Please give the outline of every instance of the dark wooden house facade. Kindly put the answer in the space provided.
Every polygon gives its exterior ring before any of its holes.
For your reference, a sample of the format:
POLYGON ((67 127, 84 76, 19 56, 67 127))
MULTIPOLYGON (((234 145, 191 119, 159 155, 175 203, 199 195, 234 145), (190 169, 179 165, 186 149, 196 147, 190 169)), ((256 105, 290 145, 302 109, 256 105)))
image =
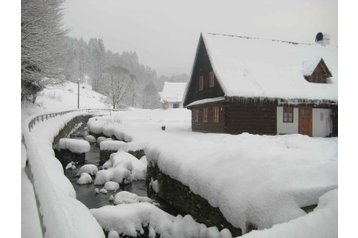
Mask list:
MULTIPOLYGON (((228 65, 218 63, 214 60, 215 54, 209 55, 205 40, 201 34, 199 41, 191 77, 184 94, 184 106, 191 110, 192 114, 192 131, 238 134, 246 132, 254 134, 263 134, 270 135, 299 133, 314 136, 328 136, 337 135, 338 131, 336 121, 338 114, 338 104, 336 100, 322 98, 316 99, 297 97, 291 98, 269 96, 262 95, 258 95, 254 91, 251 96, 244 91, 246 95, 241 95, 239 89, 237 94, 230 84, 224 84, 230 80, 236 80, 233 85, 241 87, 240 78, 227 78, 224 80, 218 77, 225 77, 225 73, 219 71, 220 66, 226 67, 228 65), (325 126, 319 124, 324 120, 325 126)), ((317 85, 328 82, 332 74, 322 58, 306 69, 307 73, 303 71, 302 80, 309 84, 314 83, 317 85)), ((263 88, 259 81, 253 83, 260 89, 263 88)), ((219 37, 218 35, 213 35, 207 34, 206 37, 219 37)), ((243 72, 250 76, 250 72, 246 72, 244 68, 243 72)), ((281 44, 289 44, 282 41, 281 44)), ((214 45, 210 43, 210 48, 214 45)))

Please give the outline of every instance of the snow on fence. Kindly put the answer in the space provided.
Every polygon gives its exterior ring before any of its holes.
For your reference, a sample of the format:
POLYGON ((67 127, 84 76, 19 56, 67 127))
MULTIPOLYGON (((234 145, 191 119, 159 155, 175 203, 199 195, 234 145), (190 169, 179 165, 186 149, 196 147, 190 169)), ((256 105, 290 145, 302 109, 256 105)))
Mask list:
POLYGON ((52 148, 53 139, 66 124, 74 118, 81 115, 91 113, 95 114, 100 111, 106 111, 106 109, 94 110, 96 109, 85 109, 83 110, 78 110, 50 113, 29 117, 25 122, 28 126, 24 128, 24 137, 27 147, 27 154, 33 183, 43 230, 45 237, 105 237, 102 229, 86 207, 80 202, 76 198, 75 190, 70 182, 65 176, 61 165, 54 155, 52 148))

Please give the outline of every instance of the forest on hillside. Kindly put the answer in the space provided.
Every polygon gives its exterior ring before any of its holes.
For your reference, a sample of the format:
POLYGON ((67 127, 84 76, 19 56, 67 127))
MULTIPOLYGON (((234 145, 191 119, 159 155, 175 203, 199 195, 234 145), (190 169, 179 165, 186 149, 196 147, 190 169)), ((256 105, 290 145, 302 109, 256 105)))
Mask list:
POLYGON ((94 90, 107 96, 110 104, 115 108, 129 106, 144 108, 159 108, 159 96, 158 92, 162 90, 165 81, 178 82, 185 82, 189 80, 189 76, 185 74, 174 74, 170 76, 158 76, 155 70, 140 63, 137 53, 133 51, 118 53, 105 48, 103 40, 99 38, 92 38, 87 41, 68 37, 68 31, 63 28, 61 7, 63 0, 51 0, 47 1, 31 0, 22 0, 21 38, 22 42, 21 63, 21 100, 36 102, 36 94, 49 85, 59 84, 66 80, 90 84, 94 90))

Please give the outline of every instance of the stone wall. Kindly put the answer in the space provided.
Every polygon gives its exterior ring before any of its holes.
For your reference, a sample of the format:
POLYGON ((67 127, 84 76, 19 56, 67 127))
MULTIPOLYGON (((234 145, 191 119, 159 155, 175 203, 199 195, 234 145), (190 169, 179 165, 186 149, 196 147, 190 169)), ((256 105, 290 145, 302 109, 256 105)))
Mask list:
POLYGON ((87 123, 88 119, 93 116, 89 115, 82 115, 75 117, 66 124, 60 131, 53 141, 53 146, 55 154, 55 156, 61 163, 64 169, 69 162, 73 161, 78 163, 79 164, 84 164, 85 160, 85 153, 80 154, 72 153, 71 151, 67 150, 57 150, 56 148, 58 143, 61 138, 65 138, 69 137, 72 130, 75 126, 76 125, 80 123, 87 123))
POLYGON ((175 207, 176 209, 180 211, 182 215, 189 214, 194 217, 197 222, 203 223, 207 226, 216 226, 220 230, 224 228, 228 228, 232 232, 233 237, 240 236, 242 233, 240 228, 235 227, 226 220, 221 212, 219 208, 215 208, 210 205, 207 200, 196 194, 191 191, 189 187, 174 179, 160 171, 158 167, 149 163, 148 165, 146 182, 148 187, 151 180, 157 180, 159 187, 159 191, 157 195, 159 199, 163 200, 171 206, 175 207))
POLYGON ((61 163, 64 169, 66 166, 66 165, 72 161, 78 163, 79 165, 83 165, 85 162, 85 153, 79 153, 81 154, 70 152, 72 151, 66 150, 60 150, 54 149, 55 155, 55 156, 61 163))
POLYGON ((82 122, 83 123, 87 123, 88 119, 93 116, 89 115, 81 115, 74 118, 67 123, 64 128, 61 129, 58 135, 54 138, 53 142, 53 146, 56 146, 61 138, 65 138, 70 136, 69 135, 75 125, 82 122))

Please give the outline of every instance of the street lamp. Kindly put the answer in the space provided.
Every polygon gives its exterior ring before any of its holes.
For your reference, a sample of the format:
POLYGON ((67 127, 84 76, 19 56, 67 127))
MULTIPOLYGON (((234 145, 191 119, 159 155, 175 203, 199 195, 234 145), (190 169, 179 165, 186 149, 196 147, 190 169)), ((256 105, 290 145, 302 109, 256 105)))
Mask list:
POLYGON ((80 78, 78 78, 78 98, 77 109, 79 109, 80 103, 80 78))

